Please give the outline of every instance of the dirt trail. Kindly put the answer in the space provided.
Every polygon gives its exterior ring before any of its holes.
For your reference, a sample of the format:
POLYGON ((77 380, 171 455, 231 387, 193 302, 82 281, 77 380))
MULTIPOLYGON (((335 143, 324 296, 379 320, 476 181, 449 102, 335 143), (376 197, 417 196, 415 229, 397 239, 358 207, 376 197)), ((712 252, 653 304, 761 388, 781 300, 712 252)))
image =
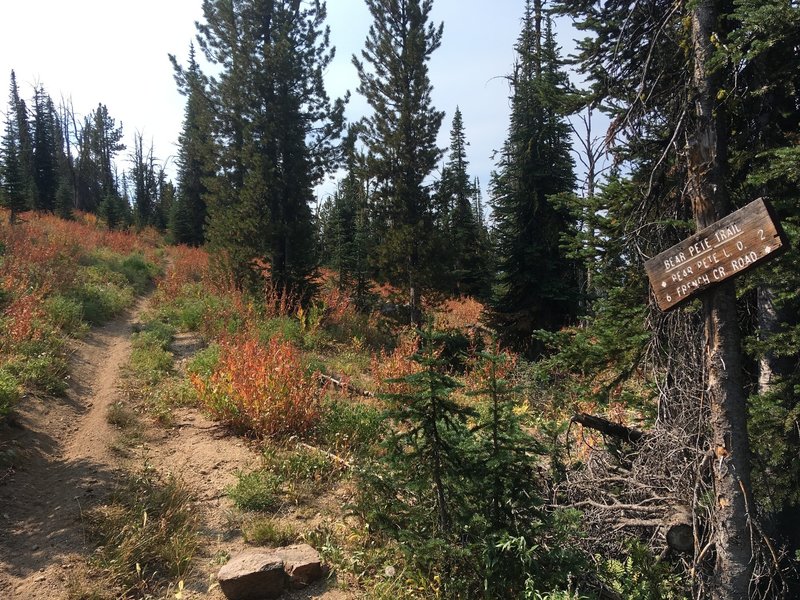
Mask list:
POLYGON ((109 447, 116 434, 106 419, 107 409, 118 397, 119 368, 129 359, 131 324, 145 304, 141 301, 123 316, 100 328, 93 330, 84 340, 77 342, 71 362, 71 385, 65 398, 39 400, 32 397, 23 402, 12 424, 5 426, 0 437, 20 452, 17 471, 0 486, 1 527, 0 548, 0 598, 62 598, 71 567, 86 549, 81 516, 82 507, 105 494, 119 474, 121 465, 112 457, 109 447))
MULTIPOLYGON (((147 304, 143 298, 127 314, 92 332, 76 345, 71 361, 71 383, 65 399, 28 399, 23 402, 12 423, 0 426, 0 450, 17 451, 16 472, 0 479, 0 599, 51 600, 67 597, 68 583, 76 566, 84 563, 90 549, 85 539, 81 511, 103 499, 124 474, 148 465, 163 473, 172 473, 190 487, 202 525, 202 549, 197 557, 194 576, 188 581, 184 598, 224 599, 222 593, 211 583, 222 559, 245 548, 231 503, 225 495, 225 488, 235 482, 236 470, 252 468, 259 461, 259 452, 192 408, 176 409, 174 426, 166 429, 142 416, 143 431, 139 444, 124 456, 111 450, 120 433, 106 420, 110 405, 126 399, 120 388, 120 369, 130 359, 132 327, 147 304)), ((285 595, 288 599, 315 598, 327 600, 344 600, 350 596, 322 582, 311 588, 285 595)), ((179 364, 200 347, 198 337, 179 333, 172 348, 179 364)))

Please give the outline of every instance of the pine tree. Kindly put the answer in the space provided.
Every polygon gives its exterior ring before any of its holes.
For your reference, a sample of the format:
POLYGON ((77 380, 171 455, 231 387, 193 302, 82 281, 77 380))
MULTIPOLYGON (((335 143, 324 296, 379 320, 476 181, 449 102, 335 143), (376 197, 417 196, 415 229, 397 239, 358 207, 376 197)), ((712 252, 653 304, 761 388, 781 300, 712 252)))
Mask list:
POLYGON ((179 66, 174 56, 169 56, 175 69, 175 77, 180 91, 186 98, 186 106, 184 114, 183 128, 179 137, 177 191, 171 225, 175 242, 198 246, 204 244, 207 211, 206 204, 209 183, 215 175, 212 121, 212 106, 208 97, 208 82, 196 60, 194 44, 190 46, 188 65, 184 68, 179 66))
POLYGON ((117 126, 115 119, 111 117, 106 106, 100 103, 97 108, 86 117, 78 136, 78 155, 75 161, 75 172, 77 196, 76 201, 77 208, 89 212, 97 212, 101 203, 112 202, 118 204, 121 199, 116 178, 114 160, 117 154, 125 149, 125 145, 121 142, 123 135, 122 126, 117 126))
POLYGON ((27 189, 23 175, 20 155, 21 149, 21 143, 17 115, 14 109, 15 103, 19 101, 14 73, 12 70, 9 109, 6 117, 5 132, 0 149, 0 179, 3 193, 0 199, 10 211, 10 219, 13 224, 16 220, 18 213, 22 212, 28 208, 28 202, 27 189))
POLYGON ((368 184, 365 165, 366 157, 356 149, 357 135, 357 127, 351 125, 342 145, 346 173, 332 197, 324 202, 321 208, 319 217, 321 258, 323 263, 337 272, 339 289, 346 289, 352 294, 355 305, 360 309, 367 309, 369 293, 369 257, 372 246, 369 229, 368 200, 368 184))
POLYGON ((360 80, 358 91, 365 97, 374 113, 363 121, 363 138, 370 156, 370 171, 375 183, 375 200, 374 223, 380 243, 375 252, 381 277, 408 289, 412 318, 415 313, 421 286, 429 285, 439 266, 431 245, 433 219, 430 193, 425 183, 441 155, 436 139, 444 114, 433 108, 427 62, 441 43, 443 27, 428 22, 433 2, 429 0, 366 0, 373 20, 360 60, 353 58, 360 80))
POLYGON ((465 420, 475 412, 461 405, 450 396, 459 384, 446 373, 448 363, 439 355, 443 341, 442 334, 427 329, 418 332, 421 347, 411 358, 420 366, 420 371, 393 381, 407 386, 407 391, 386 395, 390 405, 388 417, 398 425, 387 442, 386 466, 385 473, 396 480, 382 482, 409 492, 407 505, 399 507, 383 517, 396 521, 392 527, 409 528, 408 535, 421 537, 416 541, 430 537, 447 540, 453 532, 454 524, 463 523, 464 504, 455 500, 463 491, 456 482, 464 466, 464 455, 460 443, 469 436, 465 420), (402 523, 403 516, 411 515, 410 521, 402 523))
POLYGON ((33 179, 36 192, 34 200, 34 206, 35 210, 53 212, 56 208, 56 196, 59 184, 59 177, 58 164, 62 149, 59 144, 60 138, 57 133, 54 107, 51 100, 42 86, 38 86, 34 92, 33 139, 33 179))
POLYGON ((576 268, 561 247, 561 238, 572 226, 569 213, 552 200, 554 196, 572 191, 575 182, 569 128, 564 116, 569 84, 560 62, 552 31, 550 18, 543 15, 540 1, 527 0, 522 29, 516 45, 517 63, 511 76, 512 104, 509 131, 491 187, 493 213, 496 224, 498 272, 498 291, 493 303, 493 320, 505 341, 513 343, 523 350, 536 353, 539 349, 530 336, 537 329, 554 330, 570 322, 576 316, 578 301, 576 268), (541 30, 542 19, 548 25, 541 30))
POLYGON ((481 231, 482 226, 476 214, 473 202, 479 192, 467 173, 468 163, 466 153, 467 146, 462 113, 457 106, 452 123, 448 161, 444 166, 438 188, 440 210, 446 213, 445 230, 441 233, 446 245, 443 251, 448 256, 447 272, 452 280, 450 291, 484 298, 488 297, 491 282, 488 261, 489 250, 486 244, 485 232, 481 231))
POLYGON ((215 111, 215 130, 221 173, 215 179, 207 199, 209 214, 208 238, 215 255, 241 284, 258 284, 264 267, 275 285, 307 296, 316 264, 312 217, 309 205, 313 198, 313 189, 335 157, 334 142, 342 130, 344 102, 331 103, 324 89, 322 74, 332 58, 327 29, 323 28, 327 8, 320 0, 302 4, 294 0, 249 0, 237 3, 220 0, 205 0, 203 4, 205 22, 199 25, 199 43, 209 62, 221 71, 209 84, 215 111))
POLYGON ((149 225, 158 226, 162 220, 157 213, 159 202, 159 176, 152 143, 146 154, 143 144, 143 135, 138 131, 134 137, 134 149, 131 155, 131 169, 130 173, 133 183, 133 201, 134 219, 137 227, 142 228, 149 225))
POLYGON ((26 103, 20 96, 15 73, 12 69, 11 75, 9 113, 15 117, 15 130, 18 141, 18 149, 19 175, 25 202, 27 208, 33 208, 36 194, 34 175, 34 167, 33 140, 30 125, 30 117, 26 103))

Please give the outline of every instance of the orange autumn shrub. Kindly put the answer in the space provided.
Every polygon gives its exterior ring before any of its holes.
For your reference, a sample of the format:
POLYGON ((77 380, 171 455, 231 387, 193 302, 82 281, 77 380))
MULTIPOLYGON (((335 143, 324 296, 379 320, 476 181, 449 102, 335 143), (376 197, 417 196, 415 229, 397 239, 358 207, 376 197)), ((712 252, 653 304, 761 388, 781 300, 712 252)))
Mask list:
POLYGON ((457 298, 449 299, 444 302, 434 311, 436 328, 442 330, 449 330, 453 329, 462 330, 472 328, 479 324, 484 310, 484 305, 473 298, 465 296, 457 298))
POLYGON ((156 285, 160 294, 165 300, 173 300, 179 296, 185 285, 196 283, 201 283, 208 287, 211 283, 208 253, 203 249, 182 245, 168 248, 169 261, 167 269, 156 285))
POLYGON ((409 391, 406 383, 392 381, 421 371, 421 365, 411 358, 419 350, 419 340, 417 336, 407 336, 400 337, 400 342, 391 354, 383 350, 372 358, 370 372, 377 383, 379 392, 393 394, 409 391))
POLYGON ((316 378, 307 376, 304 371, 299 350, 293 344, 275 337, 265 345, 252 338, 241 337, 220 341, 219 361, 212 374, 205 378, 195 375, 191 379, 201 399, 215 417, 237 429, 262 437, 287 438, 294 435, 306 436, 319 420, 321 415, 321 399, 324 392, 317 383, 316 378))
POLYGON ((355 308, 350 297, 345 291, 333 286, 326 286, 319 291, 318 298, 324 309, 324 319, 327 324, 340 324, 344 320, 346 316, 355 314, 355 308))

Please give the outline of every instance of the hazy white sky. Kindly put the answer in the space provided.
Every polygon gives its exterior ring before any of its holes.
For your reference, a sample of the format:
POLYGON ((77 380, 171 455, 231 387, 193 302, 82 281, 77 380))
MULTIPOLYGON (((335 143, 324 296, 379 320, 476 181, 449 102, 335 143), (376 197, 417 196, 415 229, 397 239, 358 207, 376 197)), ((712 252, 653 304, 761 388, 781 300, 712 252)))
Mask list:
MULTIPOLYGON (((183 62, 195 33, 194 22, 202 18, 201 0, 0 0, 0 111, 7 109, 9 73, 14 68, 23 98, 29 99, 34 85, 41 82, 57 104, 61 97, 71 98, 78 114, 86 114, 101 102, 107 105, 111 115, 123 124, 129 148, 134 131, 143 132, 146 142, 153 141, 156 155, 163 161, 174 155, 183 116, 184 98, 178 94, 167 54, 174 53, 183 62)), ((452 116, 457 105, 462 109, 469 147, 470 173, 480 178, 485 191, 493 165, 492 152, 500 148, 506 136, 509 106, 507 84, 503 77, 510 69, 524 3, 520 0, 435 0, 433 18, 446 24, 441 48, 434 54, 430 66, 434 105, 447 113, 440 135, 440 146, 447 147, 452 116)), ((363 0, 328 0, 328 21, 337 54, 327 76, 328 93, 335 98, 349 89, 353 92, 347 116, 354 121, 368 110, 363 100, 355 91, 358 81, 350 56, 361 51, 371 20, 363 0)), ((569 45, 570 33, 560 36, 562 45, 569 45)))

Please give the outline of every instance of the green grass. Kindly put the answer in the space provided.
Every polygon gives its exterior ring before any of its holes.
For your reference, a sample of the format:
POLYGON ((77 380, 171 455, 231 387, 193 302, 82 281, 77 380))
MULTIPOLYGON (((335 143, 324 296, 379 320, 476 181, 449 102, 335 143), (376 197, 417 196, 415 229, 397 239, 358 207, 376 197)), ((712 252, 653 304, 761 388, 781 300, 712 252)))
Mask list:
POLYGON ((308 501, 319 495, 341 475, 341 469, 324 453, 304 448, 289 450, 278 448, 269 448, 264 455, 262 468, 249 472, 238 472, 237 483, 228 489, 228 495, 240 510, 268 512, 274 512, 284 504, 297 504, 308 501))
POLYGON ((372 406, 357 401, 341 400, 330 400, 327 404, 321 420, 317 428, 315 436, 319 444, 338 454, 344 453, 362 456, 368 454, 374 449, 376 444, 384 435, 386 426, 384 412, 372 406))
POLYGON ((122 597, 151 595, 166 583, 184 578, 189 571, 198 545, 198 529, 190 492, 179 480, 158 478, 152 471, 146 471, 131 477, 113 493, 109 501, 84 512, 89 539, 98 547, 91 557, 110 588, 122 597))
POLYGON ((219 353, 220 349, 217 344, 212 344, 207 347, 198 351, 187 364, 186 370, 189 375, 197 375, 203 378, 206 378, 211 376, 219 361, 219 353))
POLYGON ((16 349, 16 354, 9 359, 4 368, 9 373, 25 388, 53 395, 63 395, 67 388, 68 364, 63 349, 65 340, 51 332, 40 339, 23 342, 16 349))
POLYGON ((44 308, 48 319, 52 325, 68 335, 79 335, 85 332, 87 328, 87 324, 84 320, 83 304, 75 298, 62 295, 54 295, 45 300, 44 308))
POLYGON ((264 343, 268 343, 272 339, 276 337, 293 343, 296 345, 302 345, 304 337, 301 324, 296 318, 288 316, 270 318, 258 324, 258 332, 260 340, 264 343))
POLYGON ((281 503, 281 489, 282 479, 275 474, 262 470, 257 470, 247 473, 241 472, 237 473, 237 483, 228 489, 228 495, 234 503, 240 510, 269 512, 277 510, 281 503))
POLYGON ((148 289, 152 282, 161 272, 160 266, 148 261, 140 252, 135 252, 129 255, 121 255, 110 250, 101 248, 93 251, 82 259, 82 264, 91 267, 95 267, 119 276, 132 288, 136 294, 142 294, 148 289))
POLYGON ((106 266, 100 265, 79 267, 76 287, 70 292, 69 297, 81 305, 84 320, 93 325, 103 324, 121 312, 133 303, 134 291, 123 275, 114 272, 106 266))
POLYGON ((141 331, 135 333, 132 339, 132 349, 130 361, 130 368, 135 377, 141 382, 150 386, 156 385, 172 372, 173 364, 173 355, 168 349, 171 343, 174 332, 174 328, 170 325, 157 320, 153 320, 146 323, 141 331))
POLYGON ((22 389, 20 384, 16 377, 10 373, 4 368, 0 368, 0 417, 8 414, 21 397, 22 393, 22 389))
POLYGON ((300 540, 300 534, 295 528, 288 524, 280 522, 270 517, 257 517, 246 520, 243 524, 241 529, 244 541, 249 544, 260 546, 280 547, 296 543, 300 540))

